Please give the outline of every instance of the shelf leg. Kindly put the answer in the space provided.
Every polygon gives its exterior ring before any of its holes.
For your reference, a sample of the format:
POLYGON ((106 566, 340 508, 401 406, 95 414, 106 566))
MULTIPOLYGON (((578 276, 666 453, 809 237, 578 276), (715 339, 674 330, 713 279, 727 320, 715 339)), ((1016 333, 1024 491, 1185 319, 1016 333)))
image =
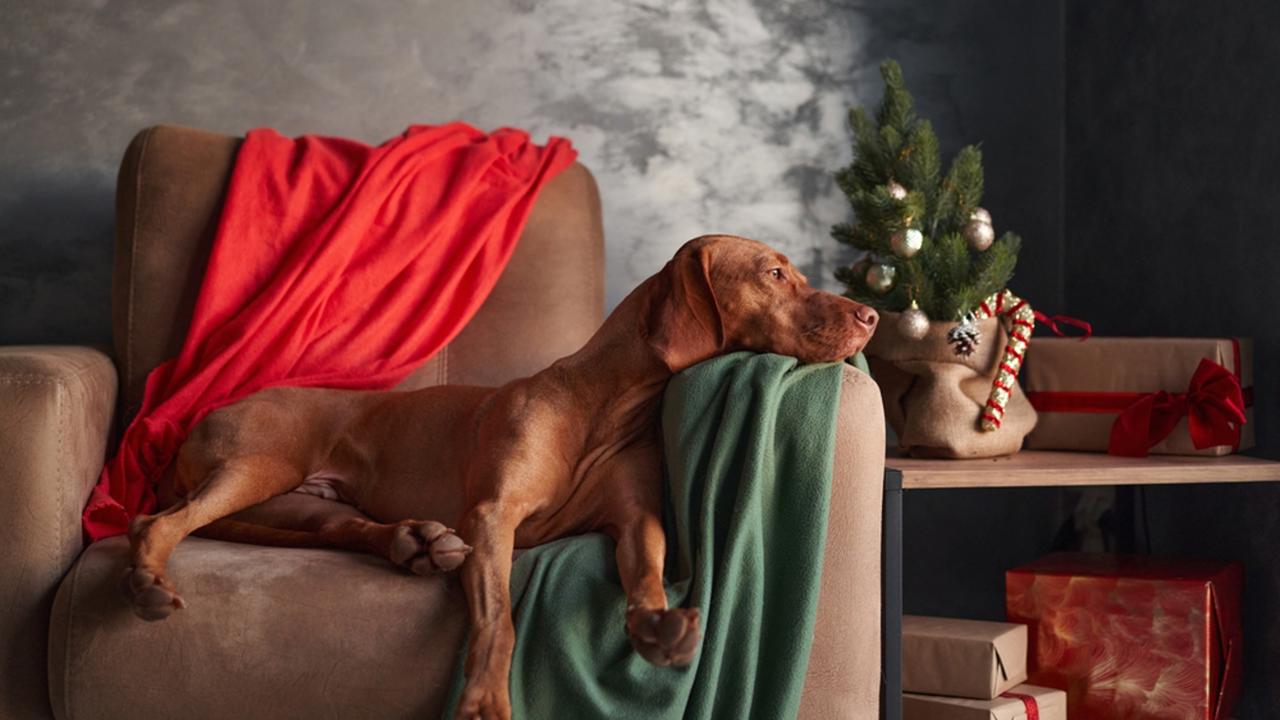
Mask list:
POLYGON ((884 475, 882 530, 882 660, 881 714, 883 720, 901 720, 902 683, 901 631, 903 607, 903 537, 902 516, 903 492, 901 471, 886 467, 884 475))

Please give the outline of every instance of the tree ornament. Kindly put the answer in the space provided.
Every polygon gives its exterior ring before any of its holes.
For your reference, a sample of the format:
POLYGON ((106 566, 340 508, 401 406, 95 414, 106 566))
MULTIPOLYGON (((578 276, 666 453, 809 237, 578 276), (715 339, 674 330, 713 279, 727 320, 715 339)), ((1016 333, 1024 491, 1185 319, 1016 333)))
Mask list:
POLYGON ((977 207, 970 213, 970 220, 982 222, 993 225, 992 217, 988 210, 982 207, 977 207))
POLYGON ((929 321, 927 316, 919 307, 916 301, 912 300, 910 307, 901 313, 897 325, 897 329, 901 335, 913 340, 921 340, 929 331, 929 321))
POLYGON ((887 185, 888 194, 896 200, 903 200, 907 197, 908 193, 907 189, 903 186, 895 181, 890 181, 887 185))
POLYGON ((971 356, 981 341, 981 333, 976 324, 976 318, 973 312, 965 314, 961 321, 947 333, 947 342, 955 346, 953 350, 956 355, 963 357, 971 356))
POLYGON ((923 248, 924 236, 920 230, 913 228, 909 228, 893 233, 890 238, 890 243, 892 251, 901 258, 909 258, 913 256, 923 248))
POLYGON ((995 233, 992 224, 978 219, 971 219, 964 227, 963 233, 969 244, 975 250, 981 252, 986 251, 992 244, 995 238, 995 233))
POLYGON ((870 266, 866 273, 865 278, 867 286, 872 292, 882 295, 886 293, 892 288, 896 273, 896 267, 892 265, 883 263, 875 263, 870 266))

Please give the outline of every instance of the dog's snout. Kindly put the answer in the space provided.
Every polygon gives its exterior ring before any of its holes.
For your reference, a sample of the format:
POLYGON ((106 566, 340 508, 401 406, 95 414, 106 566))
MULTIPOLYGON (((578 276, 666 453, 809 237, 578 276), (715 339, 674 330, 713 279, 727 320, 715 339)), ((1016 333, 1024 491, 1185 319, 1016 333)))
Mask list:
POLYGON ((864 305, 858 305, 854 311, 854 315, 857 320, 869 328, 874 328, 878 321, 878 313, 873 309, 864 305))

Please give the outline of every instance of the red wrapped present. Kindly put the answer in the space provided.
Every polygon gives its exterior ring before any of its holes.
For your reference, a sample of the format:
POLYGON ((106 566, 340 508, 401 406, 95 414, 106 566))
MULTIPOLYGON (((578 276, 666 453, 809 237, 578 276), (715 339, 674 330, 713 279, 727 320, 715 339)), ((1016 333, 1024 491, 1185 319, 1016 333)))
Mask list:
POLYGON ((1006 606, 1008 621, 1029 625, 1029 683, 1067 690, 1071 720, 1158 719, 1227 720, 1240 692, 1242 673, 1240 606, 1243 570, 1239 563, 1088 554, 1054 554, 1006 573, 1006 606))

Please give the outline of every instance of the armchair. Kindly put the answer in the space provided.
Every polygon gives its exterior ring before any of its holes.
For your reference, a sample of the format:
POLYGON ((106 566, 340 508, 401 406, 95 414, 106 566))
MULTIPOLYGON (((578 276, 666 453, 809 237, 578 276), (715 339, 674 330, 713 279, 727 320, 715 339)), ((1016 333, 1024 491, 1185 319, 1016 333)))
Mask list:
MULTIPOLYGON (((158 624, 137 621, 116 589, 128 544, 122 537, 84 547, 79 516, 113 441, 111 433, 137 412, 146 375, 182 345, 239 139, 185 128, 158 126, 142 131, 127 149, 118 179, 112 308, 114 345, 111 353, 87 347, 4 347, 0 353, 0 499, 10 511, 0 533, 0 718, 275 717, 438 717, 465 632, 464 600, 454 578, 409 576, 370 556, 323 550, 268 548, 189 537, 175 551, 169 570, 188 590, 189 608, 158 624)), ((406 380, 405 389, 444 383, 495 384, 536 371, 579 347, 603 319, 603 243, 599 197, 591 173, 575 163, 543 191, 505 274, 471 324, 445 349, 406 380)), ((884 438, 880 395, 869 378, 847 367, 841 404, 828 543, 815 636, 800 715, 807 718, 876 717, 880 674, 880 512, 884 438)))

